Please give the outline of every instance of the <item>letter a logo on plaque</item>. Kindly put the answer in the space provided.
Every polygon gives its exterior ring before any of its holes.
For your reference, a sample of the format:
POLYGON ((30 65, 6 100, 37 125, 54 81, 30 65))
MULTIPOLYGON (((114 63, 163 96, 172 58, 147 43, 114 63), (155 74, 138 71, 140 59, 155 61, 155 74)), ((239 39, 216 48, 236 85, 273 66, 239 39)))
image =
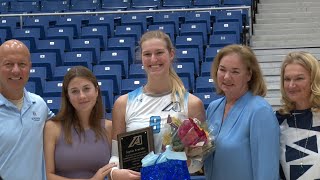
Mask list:
POLYGON ((117 137, 118 142, 119 160, 119 164, 121 169, 129 169, 140 172, 141 165, 141 160, 148 154, 152 151, 154 151, 153 133, 151 127, 147 127, 147 128, 140 129, 120 134, 117 137))

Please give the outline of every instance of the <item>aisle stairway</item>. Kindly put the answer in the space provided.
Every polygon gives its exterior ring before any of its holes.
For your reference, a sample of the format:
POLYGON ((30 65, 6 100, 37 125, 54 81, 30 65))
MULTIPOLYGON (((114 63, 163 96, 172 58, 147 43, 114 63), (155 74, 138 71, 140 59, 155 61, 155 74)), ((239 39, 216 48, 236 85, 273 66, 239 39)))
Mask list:
POLYGON ((320 1, 316 0, 306 0, 302 1, 294 0, 260 0, 258 7, 258 13, 256 16, 256 24, 254 24, 254 29, 252 41, 252 47, 257 55, 268 86, 268 92, 266 98, 271 104, 275 110, 280 106, 280 71, 281 63, 288 52, 295 51, 307 51, 313 54, 320 59, 320 1))

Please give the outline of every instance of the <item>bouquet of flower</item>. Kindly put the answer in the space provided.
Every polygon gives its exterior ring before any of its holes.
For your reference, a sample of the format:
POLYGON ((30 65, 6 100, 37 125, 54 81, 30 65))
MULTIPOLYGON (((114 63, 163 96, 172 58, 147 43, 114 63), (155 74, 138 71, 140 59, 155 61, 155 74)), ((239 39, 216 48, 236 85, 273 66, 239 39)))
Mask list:
POLYGON ((205 122, 202 122, 195 118, 190 118, 182 120, 169 116, 167 122, 167 130, 164 135, 163 142, 163 146, 170 145, 173 150, 178 152, 185 151, 188 157, 200 156, 204 158, 213 151, 215 146, 214 143, 214 139, 212 135, 211 135, 205 122))

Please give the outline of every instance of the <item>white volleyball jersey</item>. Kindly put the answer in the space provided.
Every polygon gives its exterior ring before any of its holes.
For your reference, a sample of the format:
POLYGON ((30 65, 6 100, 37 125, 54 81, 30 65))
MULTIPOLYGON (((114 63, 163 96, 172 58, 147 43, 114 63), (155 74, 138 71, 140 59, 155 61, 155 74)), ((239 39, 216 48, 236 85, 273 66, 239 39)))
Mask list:
POLYGON ((125 118, 126 124, 126 130, 127 132, 139 129, 150 126, 152 127, 154 136, 154 143, 155 153, 159 153, 162 152, 162 139, 164 130, 164 126, 167 122, 168 115, 179 118, 183 119, 188 117, 188 99, 189 93, 187 92, 184 97, 184 102, 183 109, 180 104, 177 98, 176 102, 172 102, 170 93, 166 94, 162 96, 154 96, 148 95, 143 92, 143 87, 141 87, 129 93, 126 107, 126 114, 125 118))

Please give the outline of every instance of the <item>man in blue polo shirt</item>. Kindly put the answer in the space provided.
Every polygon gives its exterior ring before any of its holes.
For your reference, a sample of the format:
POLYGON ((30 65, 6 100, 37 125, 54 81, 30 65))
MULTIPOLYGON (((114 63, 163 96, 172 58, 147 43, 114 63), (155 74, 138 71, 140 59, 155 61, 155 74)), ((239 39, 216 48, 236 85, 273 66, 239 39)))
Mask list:
POLYGON ((46 179, 45 173, 43 149, 43 128, 46 120, 54 115, 49 109, 43 99, 39 96, 29 92, 24 88, 29 78, 31 66, 30 53, 27 47, 21 42, 17 40, 9 40, 0 45, 0 175, 5 180, 22 180, 26 179, 31 180, 42 180, 46 179))

